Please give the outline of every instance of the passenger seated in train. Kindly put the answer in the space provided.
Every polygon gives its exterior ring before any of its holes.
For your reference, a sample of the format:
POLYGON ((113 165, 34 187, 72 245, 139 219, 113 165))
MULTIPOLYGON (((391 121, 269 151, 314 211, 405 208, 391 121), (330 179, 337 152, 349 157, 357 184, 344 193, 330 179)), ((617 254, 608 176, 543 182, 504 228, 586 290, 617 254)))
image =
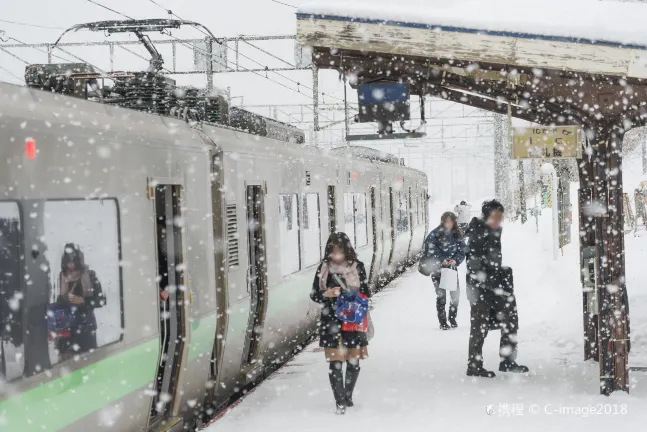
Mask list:
POLYGON ((496 374, 484 368, 482 350, 484 342, 489 330, 501 328, 499 372, 507 372, 524 373, 529 371, 528 367, 516 364, 517 349, 518 314, 511 269, 502 266, 502 252, 501 241, 504 207, 500 202, 493 200, 484 203, 482 207, 482 216, 471 220, 466 236, 470 239, 466 248, 467 278, 467 295, 471 308, 471 321, 467 375, 492 378, 496 374))
POLYGON ((61 271, 59 275, 59 295, 56 304, 68 306, 71 316, 69 337, 57 337, 56 344, 60 361, 66 360, 76 354, 88 352, 97 348, 97 341, 96 337, 97 323, 94 310, 105 305, 106 300, 96 273, 87 266, 84 261, 84 256, 78 245, 69 243, 65 245, 61 261, 61 271))
POLYGON ((447 321, 446 306, 447 289, 440 288, 441 269, 446 268, 456 270, 465 258, 465 246, 462 239, 462 234, 457 222, 457 216, 451 212, 446 212, 442 215, 440 225, 430 232, 423 246, 423 253, 425 258, 432 259, 434 263, 431 278, 437 295, 436 306, 439 323, 441 330, 447 330, 451 327, 455 329, 458 325, 456 321, 460 295, 457 273, 455 290, 449 291, 451 299, 449 310, 449 325, 447 321))
POLYGON ((357 256, 348 236, 343 233, 332 233, 327 242, 324 257, 316 273, 310 297, 314 301, 322 305, 321 315, 318 323, 320 339, 320 347, 324 347, 325 357, 329 364, 329 378, 336 404, 336 414, 345 414, 346 408, 354 406, 353 393, 360 371, 359 361, 368 357, 368 336, 369 324, 367 299, 371 295, 368 284, 368 280, 364 264, 357 260, 357 256), (346 375, 344 380, 342 366, 346 361, 346 375))

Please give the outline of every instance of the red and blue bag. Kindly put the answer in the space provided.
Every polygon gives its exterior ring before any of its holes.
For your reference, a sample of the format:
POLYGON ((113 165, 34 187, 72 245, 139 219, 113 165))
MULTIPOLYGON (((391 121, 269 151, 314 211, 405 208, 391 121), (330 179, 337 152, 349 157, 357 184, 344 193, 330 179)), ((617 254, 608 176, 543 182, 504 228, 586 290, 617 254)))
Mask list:
POLYGON ((337 306, 335 314, 338 319, 345 323, 356 324, 361 324, 364 320, 368 311, 368 300, 366 296, 358 292, 345 292, 340 295, 337 300, 337 306))
POLYGON ((67 305, 55 303, 56 304, 50 304, 47 309, 47 323, 49 339, 50 341, 56 339, 66 339, 71 337, 71 329, 73 322, 73 315, 70 307, 67 305))

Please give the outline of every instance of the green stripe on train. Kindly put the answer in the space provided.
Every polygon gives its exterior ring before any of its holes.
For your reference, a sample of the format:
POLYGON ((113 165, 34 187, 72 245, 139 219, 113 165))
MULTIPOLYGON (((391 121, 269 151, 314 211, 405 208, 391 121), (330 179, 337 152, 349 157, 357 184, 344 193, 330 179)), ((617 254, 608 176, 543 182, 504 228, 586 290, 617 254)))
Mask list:
MULTIPOLYGON (((154 380, 159 352, 159 343, 156 338, 64 376, 45 383, 0 403, 0 429, 4 432, 36 432, 60 430, 136 390, 140 389, 154 380)), ((216 323, 216 314, 192 322, 192 336, 189 348, 189 361, 194 360, 203 355, 210 355, 216 323)))

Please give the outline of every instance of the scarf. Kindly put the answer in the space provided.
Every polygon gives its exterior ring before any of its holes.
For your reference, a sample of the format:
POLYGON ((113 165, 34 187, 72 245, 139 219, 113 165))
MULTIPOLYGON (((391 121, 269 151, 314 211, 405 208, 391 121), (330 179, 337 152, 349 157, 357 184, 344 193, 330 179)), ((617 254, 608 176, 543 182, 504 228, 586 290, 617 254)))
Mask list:
POLYGON ((66 296, 70 291, 70 286, 79 281, 80 280, 83 291, 83 297, 86 297, 92 293, 93 289, 88 269, 84 267, 83 271, 75 271, 67 275, 63 272, 61 272, 60 277, 60 296, 66 296))
POLYGON ((327 283, 328 277, 330 273, 340 275, 346 284, 346 288, 352 291, 359 291, 360 285, 360 281, 356 262, 350 263, 346 262, 346 261, 341 264, 337 264, 332 262, 328 263, 324 261, 321 267, 319 276, 320 276, 319 286, 321 291, 325 291, 328 290, 327 283))

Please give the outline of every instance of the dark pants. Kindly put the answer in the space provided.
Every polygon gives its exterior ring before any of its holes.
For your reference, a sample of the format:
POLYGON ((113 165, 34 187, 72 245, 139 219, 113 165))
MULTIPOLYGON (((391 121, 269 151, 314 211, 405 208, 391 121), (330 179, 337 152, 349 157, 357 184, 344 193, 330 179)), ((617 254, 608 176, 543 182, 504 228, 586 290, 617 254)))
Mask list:
MULTIPOLYGON (((437 297, 436 302, 436 307, 439 321, 441 324, 446 323, 447 319, 446 311, 445 311, 447 296, 447 291, 443 289, 438 288, 440 281, 440 273, 432 275, 432 279, 435 289, 437 297)), ((452 321, 456 319, 460 296, 460 288, 458 287, 456 291, 450 291, 449 320, 452 321)))
POLYGON ((471 322, 469 348, 468 366, 478 368, 483 366, 482 348, 489 330, 496 329, 501 329, 500 350, 500 361, 515 361, 517 356, 517 334, 518 324, 516 300, 512 294, 499 296, 489 292, 483 294, 481 290, 469 287, 468 293, 471 309, 471 322))

